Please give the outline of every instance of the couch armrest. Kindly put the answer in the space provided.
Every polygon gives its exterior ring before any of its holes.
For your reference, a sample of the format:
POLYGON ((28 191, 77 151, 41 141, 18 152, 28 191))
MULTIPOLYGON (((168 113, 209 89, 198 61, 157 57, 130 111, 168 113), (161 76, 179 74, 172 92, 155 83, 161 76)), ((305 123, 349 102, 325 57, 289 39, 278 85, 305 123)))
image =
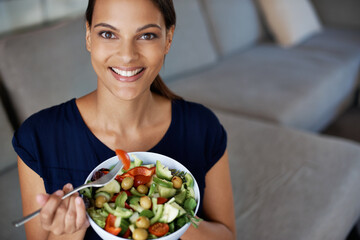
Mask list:
POLYGON ((312 0, 313 4, 316 9, 319 16, 324 25, 334 27, 343 27, 356 29, 360 29, 360 0, 312 0))

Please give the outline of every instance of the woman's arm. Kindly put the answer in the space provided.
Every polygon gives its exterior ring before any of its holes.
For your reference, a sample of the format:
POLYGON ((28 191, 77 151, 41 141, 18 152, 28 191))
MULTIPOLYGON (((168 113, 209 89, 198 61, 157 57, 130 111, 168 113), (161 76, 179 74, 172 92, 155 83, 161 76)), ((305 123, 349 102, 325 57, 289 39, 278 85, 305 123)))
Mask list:
POLYGON ((204 213, 208 221, 202 221, 197 229, 191 226, 181 238, 182 240, 193 239, 199 240, 204 239, 212 239, 233 240, 236 236, 236 232, 234 210, 233 198, 227 151, 223 156, 209 171, 206 176, 206 186, 203 199, 203 207, 204 213))
POLYGON ((41 214, 25 224, 26 235, 28 240, 63 239, 70 239, 74 240, 79 239, 83 239, 88 223, 86 216, 84 203, 79 201, 76 194, 62 201, 61 198, 64 194, 72 189, 72 187, 68 185, 64 186, 63 190, 59 190, 50 195, 46 194, 43 180, 39 175, 30 168, 18 156, 18 169, 19 173, 20 187, 22 198, 23 212, 24 216, 29 214, 37 210, 42 207, 41 214))

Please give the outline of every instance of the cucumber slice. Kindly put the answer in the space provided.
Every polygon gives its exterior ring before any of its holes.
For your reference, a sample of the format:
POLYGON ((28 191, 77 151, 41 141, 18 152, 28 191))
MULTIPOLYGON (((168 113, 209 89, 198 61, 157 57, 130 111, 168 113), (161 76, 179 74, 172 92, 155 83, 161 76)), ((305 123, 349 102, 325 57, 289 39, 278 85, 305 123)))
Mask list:
POLYGON ((194 181, 192 176, 188 173, 185 174, 185 179, 187 186, 192 188, 194 185, 194 181))
POLYGON ((131 194, 133 194, 135 196, 140 196, 138 197, 145 196, 145 194, 138 192, 133 186, 130 190, 131 194))
POLYGON ((136 155, 132 154, 131 155, 131 156, 134 160, 134 167, 141 166, 141 165, 143 161, 139 159, 136 155))
POLYGON ((105 197, 107 202, 111 199, 111 194, 105 191, 100 191, 96 193, 94 197, 95 199, 100 196, 104 196, 105 197))
POLYGON ((113 180, 106 185, 98 189, 96 192, 98 192, 102 191, 110 193, 110 194, 119 193, 121 189, 120 183, 116 180, 115 179, 113 180))
POLYGON ((104 203, 103 208, 109 213, 113 214, 114 213, 114 209, 110 207, 111 206, 107 203, 104 203))
POLYGON ((159 185, 158 188, 160 196, 161 197, 167 198, 171 198, 171 197, 175 196, 176 192, 176 189, 172 188, 163 187, 159 185))
POLYGON ((149 164, 145 165, 141 165, 144 167, 151 168, 155 166, 155 164, 149 164))
POLYGON ((156 175, 158 178, 165 179, 171 181, 172 177, 171 171, 168 168, 168 167, 163 166, 159 160, 157 160, 156 163, 156 175))
POLYGON ((117 207, 114 211, 113 214, 114 215, 118 217, 127 218, 131 217, 133 213, 133 211, 129 209, 117 207))
POLYGON ((165 202, 163 213, 160 219, 159 218, 159 222, 168 223, 169 223, 175 220, 177 217, 179 213, 179 209, 178 209, 170 204, 166 203, 165 202))
POLYGON ((185 208, 184 210, 180 205, 175 202, 174 202, 172 203, 171 204, 171 205, 179 210, 178 216, 176 217, 180 217, 184 215, 185 214, 186 214, 185 208))
POLYGON ((185 200, 187 193, 187 192, 185 189, 183 190, 179 193, 176 195, 175 194, 175 199, 176 203, 180 204, 184 204, 183 203, 185 200))
POLYGON ((135 212, 129 219, 131 223, 135 223, 136 221, 139 217, 139 213, 137 212, 135 212))
POLYGON ((150 196, 151 198, 154 193, 156 188, 156 184, 154 183, 152 183, 149 190, 148 194, 149 198, 150 196))
POLYGON ((163 214, 164 206, 165 205, 159 204, 158 206, 157 204, 156 213, 154 217, 150 219, 150 223, 151 225, 158 221, 162 215, 163 214))
POLYGON ((144 216, 148 218, 149 219, 150 219, 156 215, 153 213, 153 211, 146 209, 148 210, 143 210, 140 214, 140 216, 144 216))
POLYGON ((153 182, 159 185, 160 186, 168 188, 173 188, 173 183, 169 181, 162 179, 159 178, 155 176, 153 176, 153 182))
POLYGON ((128 197, 126 193, 124 192, 123 192, 117 196, 115 202, 116 207, 120 207, 124 208, 125 207, 125 203, 128 197))
POLYGON ((122 236, 125 234, 129 227, 130 223, 127 219, 121 218, 120 227, 121 227, 121 231, 119 235, 122 236))

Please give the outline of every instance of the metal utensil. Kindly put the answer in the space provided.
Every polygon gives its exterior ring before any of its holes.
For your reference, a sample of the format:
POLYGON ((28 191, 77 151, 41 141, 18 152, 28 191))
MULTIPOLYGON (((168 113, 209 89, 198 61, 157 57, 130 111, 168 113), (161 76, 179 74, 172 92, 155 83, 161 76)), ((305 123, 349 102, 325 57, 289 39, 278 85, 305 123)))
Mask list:
MULTIPOLYGON (((89 187, 101 187, 105 185, 114 179, 122 167, 123 165, 120 159, 117 163, 109 173, 101 177, 95 181, 84 184, 74 189, 68 193, 63 196, 62 199, 64 199, 70 196, 74 193, 82 189, 89 187)), ((14 227, 19 227, 39 214, 41 210, 41 207, 40 209, 20 219, 13 222, 14 227)))

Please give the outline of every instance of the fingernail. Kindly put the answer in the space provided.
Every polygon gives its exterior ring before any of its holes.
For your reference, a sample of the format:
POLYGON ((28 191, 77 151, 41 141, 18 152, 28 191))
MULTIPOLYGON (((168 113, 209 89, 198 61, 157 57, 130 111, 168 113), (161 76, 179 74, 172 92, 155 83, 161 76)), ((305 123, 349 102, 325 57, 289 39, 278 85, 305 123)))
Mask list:
POLYGON ((57 196, 62 197, 63 195, 63 191, 61 190, 57 190, 54 194, 57 196))
POLYGON ((65 185, 65 188, 70 191, 73 190, 73 185, 70 183, 69 183, 65 185))
POLYGON ((76 197, 75 202, 77 205, 81 205, 83 201, 81 197, 76 197))

